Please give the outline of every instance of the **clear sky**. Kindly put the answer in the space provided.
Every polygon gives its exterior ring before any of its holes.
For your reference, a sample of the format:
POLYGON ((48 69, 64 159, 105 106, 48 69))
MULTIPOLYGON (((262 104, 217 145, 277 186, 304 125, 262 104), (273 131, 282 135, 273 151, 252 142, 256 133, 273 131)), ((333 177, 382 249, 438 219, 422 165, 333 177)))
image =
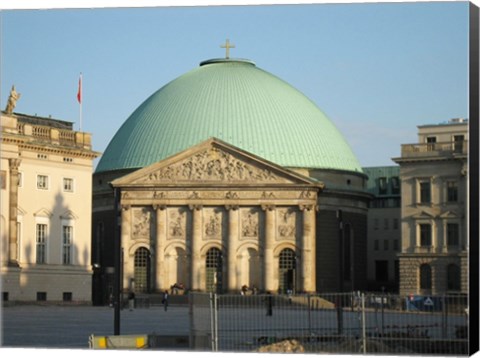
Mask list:
POLYGON ((332 3, 254 6, 231 6, 173 7, 17 10, 6 9, 1 12, 1 81, 0 104, 4 110, 12 84, 22 96, 15 107, 15 112, 72 121, 79 130, 79 105, 76 98, 79 75, 83 74, 82 130, 93 134, 93 149, 103 152, 118 128, 147 97, 173 79, 197 67, 201 61, 225 56, 225 50, 219 47, 228 38, 235 46, 229 56, 252 59, 257 66, 285 80, 315 102, 342 132, 363 166, 395 165, 391 158, 400 156, 400 144, 417 142, 417 125, 442 123, 457 117, 468 118, 468 2, 406 2, 402 3, 332 3))

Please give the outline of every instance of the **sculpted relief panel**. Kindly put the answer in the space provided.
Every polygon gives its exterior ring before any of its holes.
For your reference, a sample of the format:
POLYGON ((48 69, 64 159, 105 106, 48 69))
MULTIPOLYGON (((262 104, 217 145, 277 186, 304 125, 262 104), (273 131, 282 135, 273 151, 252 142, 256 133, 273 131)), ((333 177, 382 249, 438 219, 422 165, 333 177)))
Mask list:
POLYGON ((183 208, 177 208, 167 208, 167 219, 168 223, 167 230, 167 237, 170 239, 185 239, 187 232, 187 211, 183 208))
POLYGON ((277 211, 277 240, 295 239, 296 233, 297 210, 290 208, 279 208, 277 211))
POLYGON ((261 210, 258 208, 250 208, 246 209, 241 209, 241 239, 253 239, 258 240, 260 235, 261 225, 261 210))
POLYGON ((240 160, 229 153, 217 148, 211 148, 194 155, 186 160, 171 165, 157 170, 144 179, 144 182, 162 182, 203 180, 212 181, 235 181, 246 182, 251 181, 274 182, 278 182, 279 178, 269 170, 255 167, 240 160))
POLYGON ((151 227, 152 215, 152 211, 148 208, 135 208, 133 211, 132 234, 133 239, 146 239, 150 238, 151 227))
POLYGON ((223 230, 223 223, 225 216, 225 211, 217 208, 205 208, 203 214, 203 220, 204 225, 203 226, 203 235, 204 239, 221 239, 223 230))

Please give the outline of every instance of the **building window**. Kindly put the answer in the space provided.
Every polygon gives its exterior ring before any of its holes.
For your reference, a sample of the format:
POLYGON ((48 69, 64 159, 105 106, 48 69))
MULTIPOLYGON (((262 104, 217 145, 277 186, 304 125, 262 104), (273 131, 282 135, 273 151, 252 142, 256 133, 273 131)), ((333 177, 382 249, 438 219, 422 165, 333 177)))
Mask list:
POLYGON ((430 290, 432 287, 432 274, 430 265, 426 264, 422 264, 420 267, 420 289, 430 290))
POLYGON ((381 177, 378 179, 379 195, 383 195, 387 194, 387 178, 385 177, 381 177))
POLYGON ((377 251, 379 250, 379 240, 375 240, 374 243, 374 250, 377 251))
POLYGON ((432 238, 431 236, 432 232, 430 224, 421 224, 419 225, 420 229, 420 246, 425 247, 430 247, 432 242, 432 238))
POLYGON ((393 220, 393 229, 396 230, 399 228, 399 220, 395 218, 393 220))
POLYGON ((457 182, 452 181, 448 181, 447 184, 447 202, 457 202, 458 200, 458 186, 457 182))
POLYGON ((386 238, 384 241, 384 251, 388 251, 389 249, 389 242, 386 238))
POLYGON ((378 230, 379 228, 379 220, 380 219, 376 218, 374 220, 374 230, 378 230))
POLYGON ((390 219, 386 218, 384 220, 384 229, 387 230, 389 229, 389 220, 390 219))
POLYGON ((351 273, 353 261, 352 260, 352 248, 353 250, 352 242, 351 227, 350 223, 345 225, 343 240, 343 276, 344 280, 351 280, 351 273))
POLYGON ((9 299, 9 292, 4 292, 6 291, 2 292, 2 298, 3 302, 7 302, 9 299))
POLYGON ((379 260, 375 261, 375 277, 377 282, 384 282, 388 281, 388 261, 384 260, 379 260))
POLYGON ((427 146, 427 150, 430 151, 434 151, 435 149, 436 137, 428 137, 426 138, 427 146))
POLYGON ((463 135, 456 135, 453 137, 454 145, 454 151, 457 153, 461 153, 463 152, 464 142, 465 139, 463 135))
POLYGON ((280 252, 279 259, 279 292, 286 293, 295 289, 294 285, 295 281, 296 258, 294 250, 289 249, 285 249, 280 252))
POLYGON ((73 186, 74 182, 72 178, 63 178, 63 191, 66 192, 72 192, 74 191, 74 187, 73 186))
POLYGON ((72 292, 63 292, 63 301, 67 302, 71 302, 72 300, 72 292))
POLYGON ((447 246, 458 247, 459 245, 459 225, 455 223, 448 223, 447 226, 447 246))
POLYGON ((47 299, 47 293, 45 292, 38 292, 36 293, 37 299, 37 301, 46 301, 47 299))
POLYGON ((391 180, 391 191, 393 195, 396 195, 400 194, 400 182, 399 177, 392 177, 391 180))
POLYGON ((38 264, 42 264, 46 263, 46 253, 47 231, 47 225, 45 224, 37 224, 36 227, 36 263, 38 264))
POLYGON ((458 265, 454 264, 450 264, 447 268, 447 288, 448 290, 452 290, 459 291, 461 288, 461 271, 458 265))
POLYGON ((400 250, 399 249, 399 241, 398 239, 394 239, 393 244, 393 249, 396 251, 400 250))
POLYGON ((48 189, 48 176, 44 175, 37 175, 37 189, 46 190, 48 189))
POLYGON ((207 251, 206 258, 206 281, 207 291, 212 292, 218 292, 222 286, 222 264, 223 266, 222 254, 220 250, 216 248, 212 248, 207 251))
POLYGON ((423 204, 429 204, 431 201, 431 183, 428 181, 422 181, 424 182, 420 182, 420 203, 423 204))
POLYGON ((151 262, 150 259, 151 255, 149 250, 144 247, 141 247, 135 251, 134 262, 134 270, 135 292, 149 292, 150 288, 150 267, 151 262))
POLYGON ((72 251, 73 231, 73 227, 71 226, 63 226, 62 233, 63 240, 63 244, 62 251, 63 252, 62 259, 62 263, 66 265, 71 264, 72 264, 72 251))

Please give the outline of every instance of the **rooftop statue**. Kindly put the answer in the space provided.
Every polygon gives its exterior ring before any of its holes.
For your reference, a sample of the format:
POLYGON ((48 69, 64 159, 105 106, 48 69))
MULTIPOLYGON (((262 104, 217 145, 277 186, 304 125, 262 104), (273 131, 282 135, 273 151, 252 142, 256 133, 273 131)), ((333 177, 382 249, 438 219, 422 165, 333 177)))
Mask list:
POLYGON ((8 114, 12 114, 18 100, 21 96, 21 94, 16 92, 14 84, 11 89, 10 93, 5 111, 8 114))

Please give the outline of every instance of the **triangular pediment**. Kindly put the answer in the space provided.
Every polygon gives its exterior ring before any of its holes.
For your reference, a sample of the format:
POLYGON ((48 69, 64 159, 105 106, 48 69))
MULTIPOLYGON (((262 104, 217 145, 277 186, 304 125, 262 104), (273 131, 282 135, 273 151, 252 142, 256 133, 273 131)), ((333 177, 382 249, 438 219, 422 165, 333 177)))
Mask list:
POLYGON ((50 211, 44 208, 41 208, 41 209, 35 212, 34 215, 36 217, 43 217, 50 218, 54 215, 50 211))
POLYGON ((79 218, 70 210, 68 210, 66 211, 60 215, 60 218, 64 220, 75 220, 79 218))
POLYGON ((416 219, 431 219, 435 218, 435 215, 433 215, 430 213, 426 211, 421 211, 421 212, 411 216, 413 217, 411 218, 416 219))
POLYGON ((212 138, 175 155, 129 174, 112 182, 113 186, 141 186, 168 185, 182 185, 241 184, 295 184, 320 185, 320 183, 281 167, 215 138, 212 138))
POLYGON ((458 218, 458 216, 455 212, 451 211, 447 211, 443 213, 440 216, 440 218, 444 219, 453 218, 458 218))

